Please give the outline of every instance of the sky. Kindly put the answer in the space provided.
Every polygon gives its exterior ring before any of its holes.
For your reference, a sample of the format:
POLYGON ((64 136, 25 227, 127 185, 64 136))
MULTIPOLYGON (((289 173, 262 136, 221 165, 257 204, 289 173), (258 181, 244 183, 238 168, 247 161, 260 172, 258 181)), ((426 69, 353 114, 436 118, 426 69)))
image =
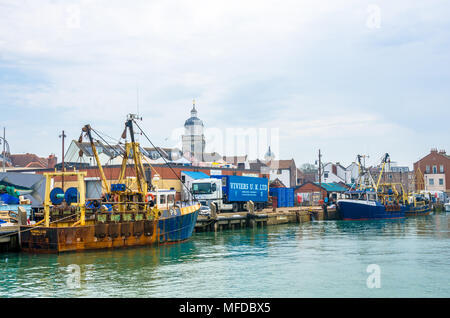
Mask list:
MULTIPOLYGON (((88 124, 109 136, 119 139, 127 113, 138 113, 143 119, 140 125, 156 145, 167 147, 181 146, 178 136, 191 111, 193 98, 207 132, 207 150, 230 155, 239 155, 258 144, 255 157, 262 157, 269 144, 278 159, 295 159, 297 165, 316 162, 319 148, 324 162, 339 162, 347 166, 360 154, 368 155, 367 164, 377 164, 386 152, 400 165, 410 166, 433 148, 450 150, 450 3, 446 0, 347 1, 257 0, 236 1, 172 0, 155 1, 81 0, 74 1, 40 0, 0 0, 0 127, 6 127, 6 136, 12 153, 35 153, 46 158, 51 152, 61 158, 61 131, 65 130, 68 140, 78 139, 83 125, 88 124), (249 136, 243 149, 221 141, 240 131, 249 136)), ((147 146, 147 142, 141 136, 140 141, 147 146)))

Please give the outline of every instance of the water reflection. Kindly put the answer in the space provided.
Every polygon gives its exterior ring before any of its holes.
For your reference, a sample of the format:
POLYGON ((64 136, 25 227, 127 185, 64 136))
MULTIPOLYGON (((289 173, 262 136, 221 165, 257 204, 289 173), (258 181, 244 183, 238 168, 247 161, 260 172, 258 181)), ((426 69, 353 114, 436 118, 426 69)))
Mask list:
POLYGON ((447 272, 450 258, 448 250, 448 215, 440 214, 399 220, 359 221, 323 221, 212 233, 196 233, 189 242, 164 246, 95 251, 54 255, 37 255, 9 253, 0 255, 0 297, 212 297, 333 297, 338 296, 363 297, 430 296, 449 295, 447 272), (367 264, 380 264, 383 272, 383 288, 376 292, 367 290, 365 284, 367 264), (80 267, 80 284, 76 289, 68 286, 69 266, 74 264, 80 267))
POLYGON ((134 282, 138 287, 140 281, 149 284, 159 278, 156 272, 158 266, 163 266, 167 264, 174 265, 195 260, 196 250, 195 242, 190 241, 180 244, 166 245, 158 247, 149 247, 81 252, 82 253, 70 253, 43 255, 37 255, 17 253, 3 254, 0 263, 0 296, 6 296, 10 294, 17 296, 30 296, 38 292, 44 297, 85 296, 93 292, 101 294, 101 291, 94 291, 87 288, 92 284, 110 284, 117 288, 128 285, 134 282), (79 265, 81 275, 80 280, 81 287, 75 291, 68 288, 67 281, 70 274, 68 270, 70 265, 79 265))

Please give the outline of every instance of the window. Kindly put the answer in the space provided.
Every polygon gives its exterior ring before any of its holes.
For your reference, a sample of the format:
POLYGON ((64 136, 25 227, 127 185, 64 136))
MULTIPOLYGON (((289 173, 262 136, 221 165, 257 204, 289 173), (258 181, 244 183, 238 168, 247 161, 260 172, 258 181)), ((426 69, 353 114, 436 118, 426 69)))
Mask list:
POLYGON ((196 183, 192 185, 192 190, 194 194, 211 194, 211 184, 209 183, 196 183))
POLYGON ((445 179, 441 178, 439 180, 439 185, 442 185, 440 186, 444 185, 444 180, 445 179))
POLYGON ((392 179, 393 177, 391 173, 389 176, 389 179, 392 179))
POLYGON ((430 167, 428 164, 426 167, 426 173, 430 173, 430 167))
POLYGON ((324 178, 328 178, 328 172, 325 172, 324 174, 324 178))
POLYGON ((433 174, 436 174, 437 172, 437 166, 435 165, 433 165, 433 174))
POLYGON ((429 185, 434 185, 434 179, 430 178, 429 181, 429 185))
POLYGON ((164 195, 160 195, 160 204, 165 204, 166 202, 166 196, 164 195))
POLYGON ((440 165, 440 173, 444 173, 444 165, 440 165))

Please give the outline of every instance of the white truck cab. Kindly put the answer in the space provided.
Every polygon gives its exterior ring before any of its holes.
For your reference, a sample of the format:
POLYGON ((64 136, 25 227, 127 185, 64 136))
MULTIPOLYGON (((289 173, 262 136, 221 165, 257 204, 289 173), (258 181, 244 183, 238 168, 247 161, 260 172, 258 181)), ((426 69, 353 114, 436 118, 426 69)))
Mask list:
POLYGON ((206 178, 204 179, 198 179, 192 182, 192 194, 201 204, 209 207, 211 203, 215 203, 218 211, 229 210, 233 209, 233 204, 225 204, 223 195, 222 186, 222 179, 214 178, 206 178))

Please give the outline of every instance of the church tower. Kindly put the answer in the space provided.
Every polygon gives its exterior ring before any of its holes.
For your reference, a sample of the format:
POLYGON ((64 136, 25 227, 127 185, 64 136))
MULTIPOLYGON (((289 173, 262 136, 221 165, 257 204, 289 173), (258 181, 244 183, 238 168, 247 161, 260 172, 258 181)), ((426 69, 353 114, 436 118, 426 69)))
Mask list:
POLYGON ((203 122, 197 117, 197 111, 195 107, 195 99, 193 102, 193 107, 191 111, 191 118, 187 119, 184 125, 185 129, 185 133, 182 137, 182 149, 183 155, 189 154, 189 157, 194 158, 198 161, 203 161, 203 157, 205 149, 205 145, 204 126, 203 122))
POLYGON ((271 150, 270 145, 269 148, 264 157, 264 159, 266 163, 275 159, 275 155, 271 150))

